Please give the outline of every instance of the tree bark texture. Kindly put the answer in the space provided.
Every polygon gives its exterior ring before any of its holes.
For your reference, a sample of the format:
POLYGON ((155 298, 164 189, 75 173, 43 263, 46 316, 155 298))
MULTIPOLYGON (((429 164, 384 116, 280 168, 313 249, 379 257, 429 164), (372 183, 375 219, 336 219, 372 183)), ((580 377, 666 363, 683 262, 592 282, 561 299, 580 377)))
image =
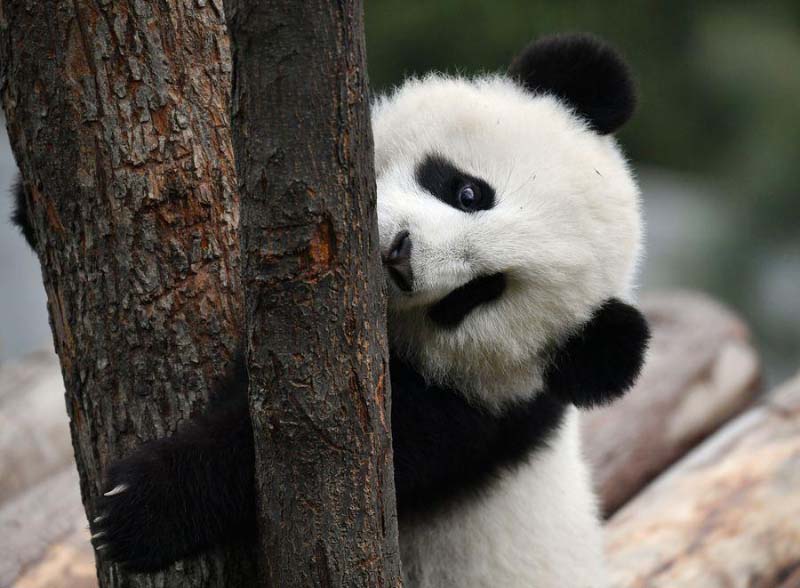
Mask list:
POLYGON ((263 573, 268 586, 397 586, 400 582, 390 430, 390 403, 383 280, 379 259, 372 143, 368 111, 365 53, 361 2, 231 0, 226 6, 234 49, 234 139, 242 198, 242 241, 251 393, 250 404, 254 430, 263 573))
MULTIPOLYGON (((231 64, 221 0, 178 0, 111 2, 107 0, 55 0, 44 2, 2 0, 0 7, 0 87, 14 153, 22 171, 46 289, 51 324, 65 382, 67 407, 84 504, 90 517, 105 465, 148 439, 167 435, 204 405, 210 387, 228 363, 242 331, 238 243, 238 210, 229 120, 231 64)), ((104 563, 97 568, 101 586, 253 586, 252 568, 244 555, 233 551, 192 560, 156 576, 134 575, 104 563)))

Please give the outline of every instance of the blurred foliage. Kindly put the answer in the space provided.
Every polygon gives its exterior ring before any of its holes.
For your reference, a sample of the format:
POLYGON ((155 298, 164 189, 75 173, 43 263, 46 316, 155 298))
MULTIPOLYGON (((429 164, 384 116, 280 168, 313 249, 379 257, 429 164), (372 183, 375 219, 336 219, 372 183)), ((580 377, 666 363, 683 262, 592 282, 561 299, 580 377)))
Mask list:
MULTIPOLYGON (((800 168, 795 164, 800 148, 796 133, 790 133, 787 124, 799 132, 798 101, 800 94, 800 3, 792 0, 766 3, 741 2, 635 1, 608 3, 595 1, 538 3, 521 0, 449 0, 427 1, 372 0, 367 4, 366 25, 372 87, 381 92, 409 75, 434 70, 468 73, 503 70, 517 50, 533 38, 555 32, 590 31, 617 45, 631 63, 639 84, 640 106, 637 116, 621 135, 627 149, 636 160, 694 172, 731 171, 732 161, 751 185, 755 173, 774 178, 774 171, 789 173, 797 180, 800 168)), ((759 181, 754 187, 762 191, 766 187, 759 181)))
POLYGON ((706 289, 740 310, 754 326, 759 344, 771 363, 784 366, 780 371, 797 370, 800 348, 800 280, 800 248, 800 1, 782 0, 758 3, 741 1, 635 0, 617 3, 590 1, 544 3, 521 0, 369 0, 365 13, 371 84, 375 91, 384 91, 408 75, 434 70, 464 73, 503 70, 514 54, 532 38, 556 32, 588 31, 599 35, 618 47, 631 63, 638 82, 641 103, 634 119, 619 136, 627 152, 638 163, 673 170, 697 181, 707 209, 720 211, 718 228, 713 220, 704 229, 717 235, 713 240, 699 240, 708 248, 698 256, 712 261, 700 268, 685 268, 685 275, 673 276, 671 284, 706 289))

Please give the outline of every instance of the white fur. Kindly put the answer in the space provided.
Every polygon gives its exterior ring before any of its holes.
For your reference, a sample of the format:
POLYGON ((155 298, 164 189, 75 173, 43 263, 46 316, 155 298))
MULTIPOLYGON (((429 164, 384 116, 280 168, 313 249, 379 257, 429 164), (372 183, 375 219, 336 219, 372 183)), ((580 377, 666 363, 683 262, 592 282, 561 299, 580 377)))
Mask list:
MULTIPOLYGON (((392 346, 413 361, 430 381, 453 385, 490 410, 500 410, 512 401, 530 397, 540 387, 547 346, 564 338, 608 297, 630 297, 641 241, 638 187, 613 138, 596 135, 562 103, 550 96, 533 96, 502 75, 469 80, 435 75, 407 82, 390 96, 380 99, 373 110, 381 249, 386 250, 400 230, 410 231, 415 291, 405 294, 389 282, 389 327, 392 346), (472 215, 455 209, 426 193, 415 181, 415 166, 431 152, 444 156, 460 169, 489 183, 496 190, 496 207, 472 215), (476 308, 456 330, 442 330, 425 315, 431 304, 474 277, 503 271, 509 284, 500 300, 476 308)), ((577 414, 572 410, 563 429, 551 439, 551 448, 533 453, 530 461, 504 475, 477 498, 466 500, 432 518, 404 522, 400 532, 403 564, 408 588, 476 587, 601 588, 605 585, 600 527, 587 473, 578 448, 577 414)))
POLYGON ((593 309, 610 296, 628 296, 641 241, 638 189, 614 139, 597 135, 557 100, 548 96, 534 97, 503 76, 471 80, 434 75, 407 82, 390 97, 380 100, 373 111, 381 247, 386 250, 399 230, 409 230, 413 246, 411 260, 416 288, 411 296, 390 285, 389 328, 393 346, 413 359, 430 380, 450 383, 496 408, 539 387, 544 346, 566 336, 570 329, 587 319, 593 309), (429 153, 440 153, 466 172, 484 179, 497 190, 495 208, 471 215, 448 206, 423 190, 415 181, 415 166, 429 153), (476 276, 502 271, 509 280, 507 291, 498 302, 478 307, 452 332, 435 327, 425 316, 429 305, 476 276))
POLYGON ((606 585, 603 561, 601 531, 586 469, 579 455, 577 415, 573 408, 564 428, 553 441, 551 448, 536 453, 512 474, 503 476, 487 490, 483 498, 464 502, 430 520, 405 521, 400 529, 401 549, 405 587, 414 588, 600 588, 606 585))

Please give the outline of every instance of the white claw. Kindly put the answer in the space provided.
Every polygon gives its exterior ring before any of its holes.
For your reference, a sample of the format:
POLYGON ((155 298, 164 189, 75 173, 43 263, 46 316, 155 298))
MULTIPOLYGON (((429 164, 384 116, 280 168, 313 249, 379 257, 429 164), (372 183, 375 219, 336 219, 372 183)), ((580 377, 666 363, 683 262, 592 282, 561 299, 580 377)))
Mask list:
POLYGON ((100 531, 100 532, 93 534, 91 537, 92 540, 102 537, 106 535, 106 532, 104 531, 100 531))
POLYGON ((108 497, 120 494, 128 489, 129 486, 126 484, 119 484, 103 495, 108 497))
POLYGON ((106 544, 103 544, 96 547, 96 551, 100 551, 107 548, 110 545, 106 544))
POLYGON ((106 518, 106 515, 101 515, 99 516, 98 516, 93 519, 93 523, 95 523, 95 524, 100 522, 106 518))

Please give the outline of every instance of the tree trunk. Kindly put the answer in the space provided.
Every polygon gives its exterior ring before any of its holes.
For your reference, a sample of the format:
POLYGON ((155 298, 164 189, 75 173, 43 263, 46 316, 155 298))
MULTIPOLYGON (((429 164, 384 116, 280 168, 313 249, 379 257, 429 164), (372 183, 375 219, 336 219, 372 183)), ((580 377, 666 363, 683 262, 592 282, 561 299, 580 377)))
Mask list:
POLYGON ((400 584, 396 518, 390 436, 390 404, 383 281, 379 258, 372 145, 368 114, 365 54, 361 2, 231 0, 227 7, 235 54, 234 137, 242 198, 242 237, 252 415, 255 439, 263 574, 269 586, 396 586, 400 584))
MULTIPOLYGON (((240 337, 242 319, 234 168, 228 121, 230 58, 220 0, 190 2, 177 0, 116 2, 81 0, 37 2, 2 0, 0 7, 0 86, 12 145, 23 176, 47 294, 50 319, 66 387, 66 398, 84 505, 90 517, 105 465, 148 439, 167 435, 204 405, 211 384, 222 373, 240 337)), ((101 586, 241 586, 255 583, 248 557, 233 551, 196 559, 157 576, 137 576, 105 563, 97 568, 101 586)))

